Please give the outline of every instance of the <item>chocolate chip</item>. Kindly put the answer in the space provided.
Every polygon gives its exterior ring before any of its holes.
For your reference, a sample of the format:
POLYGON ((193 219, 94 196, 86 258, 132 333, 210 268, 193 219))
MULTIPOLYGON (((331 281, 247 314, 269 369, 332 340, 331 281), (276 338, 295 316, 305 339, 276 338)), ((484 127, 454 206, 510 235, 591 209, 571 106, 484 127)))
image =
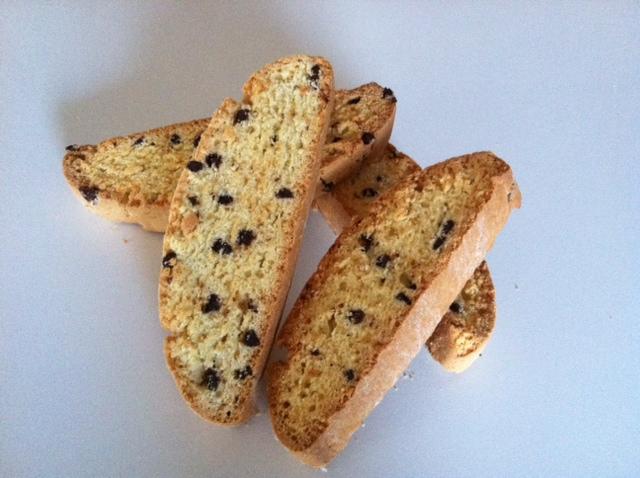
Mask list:
POLYGON ((356 372, 352 369, 348 369, 344 371, 344 375, 347 380, 350 381, 354 381, 356 376, 355 373, 356 372))
POLYGON ((256 333, 253 329, 249 329, 242 334, 241 341, 244 345, 251 347, 255 347, 259 345, 260 345, 260 341, 256 333))
POLYGON ((252 230, 244 229, 239 232, 236 243, 239 245, 249 246, 256 238, 256 235, 252 230))
POLYGON ((217 294, 214 293, 209 295, 207 301, 202 307, 202 312, 207 313, 219 311, 221 307, 221 300, 217 294))
POLYGON ((376 180, 377 182, 381 182, 383 179, 383 177, 379 175, 377 177, 376 175, 376 180))
POLYGON ((258 307, 256 303, 251 299, 250 298, 247 302, 247 309, 252 311, 254 312, 258 312, 258 307))
POLYGON ((437 237, 433 244, 433 250, 436 250, 440 248, 444 243, 446 239, 446 237, 444 236, 441 236, 437 237))
POLYGON ((216 391, 220 383, 220 378, 216 370, 212 367, 206 369, 203 373, 202 378, 201 385, 206 387, 209 391, 216 391))
POLYGON ((98 196, 99 190, 99 189, 95 187, 83 186, 79 188, 79 189, 84 199, 89 202, 95 202, 98 196))
POLYGON ((333 189, 335 185, 334 182, 330 181, 326 181, 322 178, 320 178, 323 189, 323 191, 327 192, 331 192, 333 189))
POLYGON ((441 232, 439 236, 435 240, 433 244, 433 250, 436 250, 443 246, 446 240, 449 233, 454 229, 455 223, 453 220, 447 220, 441 228, 441 232))
POLYGON ((79 150, 79 148, 77 144, 72 144, 65 147, 66 151, 74 152, 79 150))
POLYGON ((415 283, 411 282, 411 283, 407 285, 407 289, 408 288, 412 290, 416 290, 417 289, 417 285, 415 283))
POLYGON ((194 148, 198 146, 201 138, 201 134, 199 134, 194 138, 193 143, 194 148))
POLYGON ((232 253, 233 249, 231 245, 227 242, 219 238, 214 241, 212 248, 214 252, 223 255, 228 255, 232 253))
POLYGON ((443 234, 447 234, 451 232, 453 229, 455 225, 455 223, 453 220, 449 220, 445 222, 445 223, 442 227, 442 232, 443 234))
POLYGON ((169 250, 163 258, 162 260, 162 264, 163 268, 170 268, 174 267, 177 261, 175 260, 177 257, 176 253, 172 250, 169 250))
POLYGON ((274 136, 271 136, 270 140, 272 144, 274 144, 278 142, 278 136, 276 135, 272 135, 274 136))
POLYGON ((375 137, 373 133, 369 132, 366 132, 362 134, 361 138, 364 144, 367 145, 371 143, 375 140, 375 137))
POLYGON ((361 97, 356 97, 351 99, 346 103, 349 105, 354 105, 359 103, 361 99, 361 97))
POLYGON ((388 99, 392 102, 394 103, 398 101, 397 100, 393 92, 390 88, 384 88, 382 98, 384 99, 388 99))
POLYGON ((368 252, 371 247, 373 244, 374 238, 373 240, 373 235, 367 235, 361 234, 358 240, 363 252, 368 252))
POLYGON ((249 119, 250 111, 247 109, 242 108, 244 109, 239 109, 235 114, 233 124, 236 125, 245 121, 249 119))
POLYGON ((405 304, 410 305, 412 302, 410 298, 403 292, 400 292, 394 297, 398 300, 405 303, 405 304))
POLYGON ((294 196, 293 192, 288 188, 282 187, 284 188, 279 189, 277 193, 276 192, 276 197, 281 199, 288 198, 293 198, 294 196))
POLYGON ((310 352, 311 354, 311 355, 315 356, 319 356, 321 352, 320 351, 319 349, 315 349, 310 352))
POLYGON ((206 164, 210 167, 214 166, 217 170, 220 166, 222 162, 222 156, 217 153, 209 153, 205 158, 205 160, 206 164))
POLYGON ((192 206, 195 206, 199 204, 199 201, 197 197, 195 196, 188 196, 188 199, 192 206))
POLYGON ((144 140, 144 136, 137 138, 136 140, 133 144, 133 146, 138 146, 142 144, 144 140))
POLYGON ((347 318, 349 322, 355 325, 359 324, 364 320, 365 314, 363 310, 359 309, 352 309, 347 313, 347 318))
POLYGON ((181 142, 181 137, 177 134, 173 133, 170 138, 170 142, 175 145, 180 144, 181 142))
POLYGON ((197 161, 189 161, 187 165, 188 169, 193 172, 197 172, 203 169, 204 166, 202 162, 197 161))
POLYGON ((231 195, 225 194, 221 194, 218 198, 217 200, 219 204, 224 205, 228 205, 232 203, 233 203, 234 199, 231 195))
POLYGON ((463 307, 460 303, 456 302, 454 302, 449 306, 450 311, 454 312, 454 313, 458 314, 462 313, 463 309, 463 307))
POLYGON ((362 190, 361 194, 363 197, 370 198, 376 197, 378 194, 378 193, 375 189, 371 188, 366 188, 362 190))
POLYGON ((336 136, 332 138, 331 143, 336 143, 342 140, 342 138, 338 136, 336 136))
POLYGON ((384 268, 388 265, 389 261, 390 263, 391 258, 389 255, 385 254, 384 255, 378 256, 375 263, 377 267, 384 268))
POLYGON ((307 76, 313 88, 318 89, 319 85, 318 84, 320 73, 320 66, 316 64, 311 69, 311 75, 307 76))
POLYGON ((238 380, 242 380, 250 376, 252 376, 252 368, 248 365, 242 369, 238 369, 234 370, 234 378, 238 380))

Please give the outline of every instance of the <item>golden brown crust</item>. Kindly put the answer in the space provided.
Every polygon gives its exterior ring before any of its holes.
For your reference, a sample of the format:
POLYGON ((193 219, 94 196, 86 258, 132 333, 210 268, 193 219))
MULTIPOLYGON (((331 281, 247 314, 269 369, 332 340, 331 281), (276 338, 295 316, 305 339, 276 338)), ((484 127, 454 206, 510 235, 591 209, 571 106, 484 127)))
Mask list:
MULTIPOLYGON (((432 356, 446 369, 452 372, 461 372, 468 368, 481 353, 489 341, 495 325, 496 314, 495 305, 495 291, 487 265, 484 261, 476 270, 428 340, 427 346, 432 356)), ((365 216, 373 203, 405 177, 421 169, 410 157, 399 152, 389 143, 383 155, 368 157, 352 175, 337 183, 331 191, 320 194, 316 199, 318 209, 337 235, 356 218, 365 216)))
MULTIPOLYGON (((63 171, 72 190, 91 211, 113 221, 139 224, 149 231, 163 232, 166 228, 169 212, 169 204, 181 170, 191 156, 194 148, 188 149, 192 143, 185 142, 186 149, 178 155, 174 155, 169 139, 175 133, 185 132, 190 138, 203 132, 210 119, 201 119, 108 139, 96 145, 73 146, 71 151, 67 151, 63 163, 63 171), (122 155, 131 154, 132 162, 136 156, 127 146, 142 138, 152 138, 154 143, 162 144, 169 146, 149 151, 146 165, 136 164, 137 172, 142 173, 138 168, 159 169, 154 177, 130 185, 118 184, 117 177, 126 177, 130 174, 123 169, 128 166, 125 155, 120 160, 121 170, 113 171, 108 185, 95 185, 92 176, 91 165, 103 170, 108 169, 109 165, 94 162, 97 153, 103 153, 123 147, 122 155), (99 189, 97 200, 88 202, 79 191, 83 187, 99 189), (160 167, 167 168, 162 173, 160 167), (149 200, 150 195, 155 199, 149 200)), ((353 89, 336 91, 336 107, 327 136, 338 141, 323 145, 319 190, 325 185, 339 180, 349 174, 365 157, 378 154, 386 146, 392 129, 396 106, 395 98, 390 90, 375 83, 369 83, 353 89), (363 132, 371 132, 374 137, 366 145, 362 138, 363 132), (356 104, 348 103, 358 96, 362 100, 356 104)), ((254 81, 247 90, 258 90, 264 86, 254 81)))
POLYGON ((450 239, 447 252, 423 278, 414 301, 390 340, 378 349, 376 362, 361 373, 351 395, 328 419, 322 431, 313 437, 310 444, 302 445, 292 440, 279 421, 281 416, 276 408, 281 399, 280 383, 289 362, 275 362, 269 369, 268 394, 273 425, 278 439, 304 462, 313 466, 324 466, 346 446, 352 434, 393 385, 431 334, 459 291, 492 246, 497 235, 506 223, 511 210, 520 205, 518 189, 509 166, 490 153, 477 153, 441 163, 410 177, 382 200, 375 203, 369 216, 356 222, 345 230, 322 260, 316 272, 306 285, 278 339, 278 344, 289 352, 290 358, 299 351, 298 337, 311 325, 301 322, 302 312, 309 309, 326 280, 336 261, 342 260, 338 254, 344 244, 349 244, 367 227, 385 220, 385 207, 402 198, 403 193, 413 187, 418 192, 426 179, 433 180, 448 170, 465 170, 469 161, 486 161, 491 164, 490 188, 478 192, 476 197, 481 201, 475 211, 467 211, 467 218, 459 226, 459 232, 450 239))
MULTIPOLYGON (((318 178, 322 147, 333 105, 333 74, 330 64, 322 58, 295 56, 273 63, 256 73, 246 84, 244 104, 227 99, 212 119, 192 160, 203 165, 210 159, 215 166, 198 167, 207 174, 200 187, 196 175, 187 168, 180 178, 173 197, 163 254, 177 252, 176 262, 161 272, 159 292, 161 324, 174 334, 165 340, 165 352, 168 366, 182 395, 198 415, 217 424, 232 426, 247 420, 255 412, 254 395, 257 382, 265 363, 289 286, 305 223, 318 178), (234 258, 231 249, 246 261, 266 260, 268 265, 260 276, 268 278, 257 286, 255 276, 248 279, 245 273, 256 273, 258 268, 248 266, 240 272, 241 262, 219 262, 203 275, 203 263, 209 261, 211 235, 233 230, 235 221, 244 221, 248 218, 257 222, 250 229, 258 235, 249 240, 252 250, 272 251, 265 255, 253 253, 239 242, 227 242, 229 258, 234 258), (307 102, 315 116, 312 121, 301 112, 289 121, 280 122, 265 113, 266 102, 257 97, 262 93, 275 95, 278 87, 283 94, 296 96, 296 101, 307 102), (211 292, 211 272, 216 272, 215 283, 223 305, 218 319, 209 319, 206 311, 185 304, 182 297, 201 299, 211 292), (248 322, 258 344, 238 345, 245 358, 232 356, 220 344, 236 345, 248 322), (287 234, 278 246, 260 238, 271 235, 272 221, 287 216, 287 234), (216 368, 216 380, 223 384, 220 397, 209 394, 199 379, 212 368, 216 368), (277 86, 270 87, 271 78, 279 78, 281 70, 290 67, 303 83, 294 83, 294 79, 280 80, 277 86), (262 141, 273 134, 273 127, 281 136, 267 155, 262 149, 262 141), (260 119, 256 124, 249 119, 245 126, 235 127, 239 112, 246 111, 260 119), (232 378, 239 370, 235 366, 239 359, 251 371, 238 382, 232 378), (308 144, 298 152, 300 136, 292 137, 291 130, 306 130, 308 144), (259 181, 270 194, 252 196, 250 182, 259 181), (223 216, 219 195, 230 193, 235 197, 223 216), (295 163, 287 170, 268 166, 273 161, 285 162, 285 156, 295 163), (246 162, 254 159, 273 176, 268 178, 246 162), (189 202, 195 193, 199 194, 197 215, 191 212, 189 202), (182 292, 192 278, 196 278, 198 290, 182 292), (291 187, 284 199, 274 193, 285 185, 291 187), (219 172, 211 153, 219 151, 222 166, 219 172), (246 143, 246 157, 241 146, 244 136, 261 144, 246 143), (238 173, 241 163, 250 168, 251 176, 238 173), (195 237, 203 239, 192 254, 195 237), (191 253, 193 257, 188 270, 184 269, 191 253), (297 178, 294 183, 280 183, 288 178, 297 178), (255 294, 247 301, 244 292, 255 294), (307 78, 307 67, 313 74, 307 78), (196 230, 201 230, 200 236, 194 236, 196 230), (194 369, 199 374, 194 382, 194 369), (212 194, 218 199, 209 202, 212 194), (178 245, 187 253, 178 252, 178 245)), ((288 103, 284 102, 280 114, 287 114, 288 103)))

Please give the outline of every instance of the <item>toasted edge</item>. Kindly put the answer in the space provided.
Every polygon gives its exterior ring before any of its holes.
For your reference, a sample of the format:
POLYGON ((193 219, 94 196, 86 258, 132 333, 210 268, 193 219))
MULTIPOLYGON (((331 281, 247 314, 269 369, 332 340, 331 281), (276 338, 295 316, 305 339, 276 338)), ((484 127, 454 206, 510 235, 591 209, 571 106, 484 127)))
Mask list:
MULTIPOLYGON (((452 252, 449 260, 434 278, 430 285, 417 298, 390 342, 379 353, 376 363, 367 374, 361 377, 351 397, 338 412, 329 418, 327 426, 312 445, 303 450, 293 450, 287 436, 279 434, 279 430, 274 427, 278 439, 302 462, 315 467, 324 467, 346 447, 351 437, 398 379, 430 336, 452 301, 492 246, 497 236, 505 225, 512 209, 520 206, 520 193, 510 168, 501 175, 492 178, 493 190, 489 199, 480 209, 466 234, 462 237, 459 246, 452 252)), ((269 369, 269 375, 276 374, 283 362, 275 362, 269 369)), ((269 400, 272 404, 274 390, 268 385, 269 400)), ((493 153, 475 153, 495 156, 493 153)))

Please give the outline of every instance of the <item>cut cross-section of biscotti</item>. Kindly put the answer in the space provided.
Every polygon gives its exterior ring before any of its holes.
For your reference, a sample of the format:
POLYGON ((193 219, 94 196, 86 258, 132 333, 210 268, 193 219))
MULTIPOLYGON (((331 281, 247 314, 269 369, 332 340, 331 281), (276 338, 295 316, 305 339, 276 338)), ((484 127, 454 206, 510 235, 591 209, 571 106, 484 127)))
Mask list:
POLYGON ((306 219, 318 178, 322 146, 328 126, 333 100, 333 73, 329 62, 319 57, 293 56, 266 66, 252 77, 244 87, 245 101, 225 100, 202 135, 197 151, 182 173, 172 200, 169 221, 164 240, 159 292, 161 323, 173 334, 166 339, 165 350, 168 365, 183 396, 199 415, 216 423, 234 425, 248 419, 254 410, 254 391, 266 359, 289 286, 306 219))
MULTIPOLYGON (((443 367, 452 372, 461 372, 468 368, 484 349, 495 326, 496 315, 494 286, 487 266, 484 261, 476 270, 444 316, 427 342, 430 353, 443 367)), ((375 201, 409 175, 420 170, 420 166, 408 156, 399 152, 389 143, 383 154, 366 158, 358 169, 348 177, 336 184, 331 190, 318 195, 315 200, 319 210, 337 234, 350 224, 354 218, 365 216, 375 201)))
POLYGON ((163 231, 166 226, 171 198, 180 174, 191 157, 210 119, 200 119, 106 140, 96 145, 68 145, 63 164, 64 174, 71 188, 90 210, 112 221, 136 223, 150 231, 163 231))
MULTIPOLYGON (((171 199, 181 172, 191 158, 209 119, 204 119, 169 126, 106 140, 96 145, 68 146, 63 163, 63 171, 72 189, 80 199, 91 210, 111 220, 141 224, 145 229, 162 232, 166 227, 171 199)), ((323 151, 319 189, 326 188, 349 173, 364 157, 378 155, 388 142, 395 115, 396 99, 392 91, 375 83, 370 83, 353 89, 337 91, 335 95, 335 106, 323 151)))
POLYGON ((410 363, 490 248, 514 207, 520 206, 520 194, 509 166, 491 153, 477 153, 446 161, 411 175, 373 205, 368 215, 357 220, 342 233, 323 259, 296 302, 278 340, 287 355, 286 360, 272 363, 268 376, 268 393, 271 417, 277 437, 305 463, 322 467, 345 447, 350 437, 410 363))

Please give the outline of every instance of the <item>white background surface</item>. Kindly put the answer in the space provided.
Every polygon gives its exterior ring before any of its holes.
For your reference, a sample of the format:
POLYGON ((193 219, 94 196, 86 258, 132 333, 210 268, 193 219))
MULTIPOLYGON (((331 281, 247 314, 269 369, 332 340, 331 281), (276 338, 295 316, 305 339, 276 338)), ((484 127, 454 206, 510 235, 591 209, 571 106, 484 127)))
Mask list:
MULTIPOLYGON (((399 100, 393 143, 424 165, 470 151, 492 149, 511 163, 524 195, 523 209, 514 214, 489 257, 497 292, 499 315, 495 335, 482 357, 466 374, 445 373, 423 350, 410 367, 415 378, 401 380, 329 469, 329 476, 440 477, 559 476, 640 477, 640 275, 640 5, 636 2, 525 2, 399 4, 387 3, 232 4, 106 2, 4 2, 0 19, 0 241, 2 248, 0 283, 0 475, 10 477, 131 476, 148 477, 322 476, 295 461, 275 440, 266 413, 237 429, 219 429, 200 420, 181 400, 165 367, 155 299, 162 237, 129 225, 114 225, 86 211, 68 190, 61 172, 62 151, 68 143, 93 143, 112 136, 212 114, 224 96, 236 96, 252 71, 282 55, 301 52, 325 55, 334 63, 338 87, 351 87, 373 80, 393 88, 399 100)), ((311 216, 289 306, 333 238, 318 215, 311 216)))

